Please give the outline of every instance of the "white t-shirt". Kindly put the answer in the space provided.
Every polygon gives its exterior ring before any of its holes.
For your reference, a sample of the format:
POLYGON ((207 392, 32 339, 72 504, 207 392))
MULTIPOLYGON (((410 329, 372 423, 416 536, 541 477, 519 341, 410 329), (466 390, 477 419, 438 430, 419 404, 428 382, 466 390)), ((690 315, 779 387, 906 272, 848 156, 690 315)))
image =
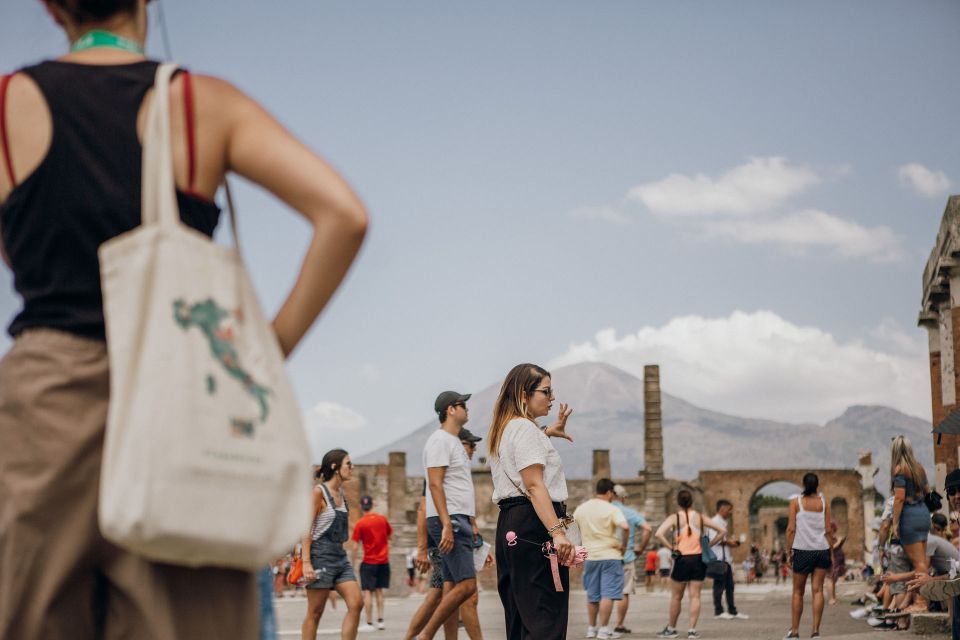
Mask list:
POLYGON ((494 487, 492 499, 495 503, 506 498, 522 496, 521 492, 517 487, 527 491, 522 482, 520 471, 534 464, 544 465, 544 482, 551 500, 555 502, 565 502, 568 497, 568 490, 560 456, 549 439, 533 421, 523 418, 515 418, 507 423, 502 434, 499 446, 499 455, 491 456, 491 471, 494 487))
POLYGON ((657 552, 660 570, 667 570, 672 569, 672 550, 666 547, 661 547, 657 552))
MULTIPOLYGON (((730 563, 732 560, 729 548, 722 543, 726 540, 726 536, 723 536, 718 543, 711 548, 717 559, 723 561, 730 563)), ((729 532, 729 522, 723 518, 718 513, 713 518, 708 519, 714 524, 729 532)))
MULTIPOLYGON (((441 428, 434 432, 426 442, 423 453, 424 478, 429 478, 428 468, 446 467, 443 483, 448 515, 460 514, 470 516, 476 516, 474 488, 471 473, 470 461, 459 438, 446 432, 441 428)), ((439 516, 431 494, 428 479, 425 493, 427 518, 439 516)))

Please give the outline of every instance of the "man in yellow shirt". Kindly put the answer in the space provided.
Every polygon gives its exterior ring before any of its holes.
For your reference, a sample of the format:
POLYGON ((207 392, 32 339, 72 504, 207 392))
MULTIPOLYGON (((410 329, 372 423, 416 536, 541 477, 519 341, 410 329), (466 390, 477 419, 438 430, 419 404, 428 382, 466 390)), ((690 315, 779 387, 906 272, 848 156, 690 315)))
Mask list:
POLYGON ((624 583, 623 556, 629 541, 629 525, 621 510, 611 504, 614 497, 614 483, 609 479, 599 479, 596 488, 596 497, 585 502, 576 509, 573 516, 580 529, 583 543, 588 553, 583 575, 583 579, 588 601, 588 628, 586 637, 602 639, 620 638, 621 634, 608 627, 614 601, 622 600, 624 583))

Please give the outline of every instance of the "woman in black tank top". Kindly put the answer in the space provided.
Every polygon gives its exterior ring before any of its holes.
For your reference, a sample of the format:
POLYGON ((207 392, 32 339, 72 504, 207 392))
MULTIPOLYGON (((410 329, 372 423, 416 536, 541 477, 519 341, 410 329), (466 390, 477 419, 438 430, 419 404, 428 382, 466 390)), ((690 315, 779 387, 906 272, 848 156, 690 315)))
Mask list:
MULTIPOLYGON (((73 44, 71 52, 0 78, 0 249, 23 305, 7 327, 15 343, 0 362, 0 555, 0 637, 24 639, 63 637, 212 638, 258 638, 256 587, 251 575, 239 571, 154 565, 104 541, 97 527, 97 493, 109 386, 97 249, 102 243, 140 225, 141 112, 159 63, 143 58, 147 0, 43 0, 49 12, 73 44)), ((220 216, 213 198, 226 173, 233 171, 266 188, 306 218, 314 229, 298 278, 273 324, 285 355, 292 351, 337 289, 360 248, 367 224, 365 209, 346 183, 320 158, 301 144, 252 100, 224 81, 182 72, 171 85, 174 170, 182 222, 211 236, 220 216)))

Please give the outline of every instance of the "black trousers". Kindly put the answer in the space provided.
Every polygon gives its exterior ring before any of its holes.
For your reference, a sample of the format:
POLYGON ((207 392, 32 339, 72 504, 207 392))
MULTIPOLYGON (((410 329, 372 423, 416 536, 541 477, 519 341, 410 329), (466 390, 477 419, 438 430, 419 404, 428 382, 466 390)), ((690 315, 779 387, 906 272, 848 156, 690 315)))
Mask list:
POLYGON ((952 640, 960 640, 960 597, 954 596, 953 601, 952 619, 951 620, 952 640))
MULTIPOLYGON (((569 584, 569 568, 558 567, 564 592, 557 592, 554 585, 550 563, 543 553, 540 544, 550 539, 531 503, 525 502, 500 509, 496 537, 496 554, 498 590, 505 614, 506 636, 508 640, 564 640, 567 636, 569 584), (517 537, 537 544, 519 541, 513 547, 506 544, 506 533, 510 531, 515 532, 517 537)), ((555 504, 555 510, 560 516, 560 508, 555 504)))
POLYGON ((722 599, 724 592, 726 595, 727 611, 732 615, 737 615, 737 610, 734 601, 734 584, 733 571, 730 563, 724 563, 728 566, 723 578, 714 578, 713 585, 713 595, 715 615, 719 615, 723 613, 722 599))

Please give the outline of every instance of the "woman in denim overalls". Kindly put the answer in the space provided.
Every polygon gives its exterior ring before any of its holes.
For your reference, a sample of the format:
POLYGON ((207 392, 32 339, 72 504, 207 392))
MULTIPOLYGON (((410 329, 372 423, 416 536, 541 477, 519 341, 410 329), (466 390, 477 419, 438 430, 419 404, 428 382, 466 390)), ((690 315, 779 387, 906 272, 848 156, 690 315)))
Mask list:
POLYGON ((331 589, 335 590, 343 599, 348 608, 342 624, 341 639, 356 639, 362 607, 362 600, 359 586, 343 545, 348 538, 348 508, 342 490, 343 483, 351 478, 353 466, 348 453, 341 449, 335 449, 325 454, 318 473, 322 482, 314 487, 314 516, 309 533, 303 538, 301 550, 307 592, 308 608, 302 627, 302 639, 313 640, 331 589))

